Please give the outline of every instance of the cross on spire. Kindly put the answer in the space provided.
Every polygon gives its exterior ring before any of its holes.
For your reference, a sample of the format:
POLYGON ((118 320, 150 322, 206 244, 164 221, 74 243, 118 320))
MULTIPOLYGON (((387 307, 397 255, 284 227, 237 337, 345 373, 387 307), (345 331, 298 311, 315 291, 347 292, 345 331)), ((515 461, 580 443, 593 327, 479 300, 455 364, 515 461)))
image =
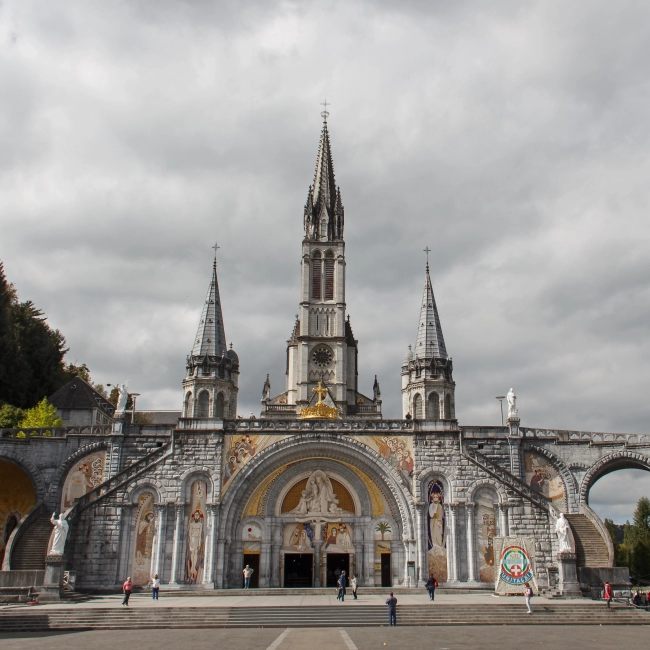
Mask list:
POLYGON ((428 246, 422 251, 426 253, 426 258, 427 268, 429 264, 428 257, 428 256, 431 251, 428 246))
POLYGON ((214 243, 216 244, 212 247, 215 251, 215 260, 216 258, 217 252, 220 247, 219 247, 217 242, 214 243))
POLYGON ((327 106, 331 104, 326 101, 326 98, 321 104, 323 107, 324 105, 324 109, 321 113, 322 118, 323 116, 324 122, 327 122, 327 118, 329 117, 329 113, 327 110, 327 106))
POLYGON ((318 394, 318 402, 319 404, 323 402, 323 398, 327 395, 328 391, 327 388, 323 385, 322 381, 319 381, 317 387, 312 389, 312 392, 318 394))

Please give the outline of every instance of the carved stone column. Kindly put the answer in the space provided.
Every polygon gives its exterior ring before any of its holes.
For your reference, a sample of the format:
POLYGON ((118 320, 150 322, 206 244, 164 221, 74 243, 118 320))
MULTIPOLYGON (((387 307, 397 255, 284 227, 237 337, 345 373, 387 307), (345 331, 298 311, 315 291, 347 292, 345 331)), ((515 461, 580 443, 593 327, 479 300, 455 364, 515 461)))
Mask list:
POLYGON ((280 550, 282 543, 282 537, 283 527, 281 522, 272 524, 271 566, 271 587, 280 587, 280 550))
POLYGON ((417 587, 423 587, 428 576, 428 559, 425 551, 427 544, 427 536, 425 527, 427 507, 425 503, 420 505, 416 505, 415 509, 416 519, 415 517, 417 553, 417 576, 418 578, 417 587))
POLYGON ((224 584, 225 564, 225 538, 219 538, 217 542, 216 581, 216 589, 222 589, 224 584))
POLYGON ((261 588, 269 586, 270 578, 269 571, 270 573, 270 551, 271 543, 267 541, 262 541, 261 543, 259 577, 259 587, 261 588))
POLYGON ((173 543, 172 557, 171 578, 169 583, 174 585, 179 584, 178 580, 179 566, 179 559, 182 546, 181 537, 183 526, 183 521, 185 510, 185 504, 175 504, 175 523, 173 543))
POLYGON ((508 504, 504 502, 502 503, 498 503, 497 506, 499 514, 499 524, 500 532, 499 530, 501 536, 509 536, 508 511, 508 504))
POLYGON ((458 582, 458 568, 457 545, 457 534, 458 530, 457 521, 458 504, 454 504, 447 505, 447 509, 450 516, 450 535, 451 539, 447 538, 447 551, 448 555, 449 579, 450 582, 458 582))
POLYGON ((466 511, 467 548, 468 562, 468 582, 476 582, 476 545, 475 522, 475 504, 471 502, 467 502, 465 505, 466 511))
POLYGON ((323 586, 321 579, 321 551, 323 543, 321 539, 320 541, 314 541, 313 544, 314 553, 313 554, 313 581, 314 587, 319 587, 323 586))
POLYGON ((367 572, 365 586, 375 586, 375 547, 374 540, 371 542, 365 541, 363 545, 364 547, 364 562, 367 572))
POLYGON ((205 559, 206 557, 202 584, 208 586, 213 584, 213 571, 214 561, 213 563, 216 529, 216 514, 215 510, 219 507, 214 504, 207 504, 207 513, 208 517, 207 526, 208 535, 206 540, 205 559))
POLYGON ((166 520, 166 504, 154 504, 155 518, 156 519, 155 538, 153 544, 152 562, 151 569, 152 575, 158 574, 160 577, 161 569, 161 561, 162 549, 164 549, 166 520))

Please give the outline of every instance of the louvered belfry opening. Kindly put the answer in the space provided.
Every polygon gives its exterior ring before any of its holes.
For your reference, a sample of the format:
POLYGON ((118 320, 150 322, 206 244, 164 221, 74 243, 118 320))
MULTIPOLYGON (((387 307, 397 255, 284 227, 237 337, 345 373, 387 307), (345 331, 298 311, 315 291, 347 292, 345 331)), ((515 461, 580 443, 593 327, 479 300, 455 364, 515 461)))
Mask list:
POLYGON ((312 300, 321 300, 322 272, 322 261, 320 257, 320 253, 317 253, 313 260, 312 271, 312 300))
POLYGON ((325 259, 325 300, 334 300, 334 259, 325 259))

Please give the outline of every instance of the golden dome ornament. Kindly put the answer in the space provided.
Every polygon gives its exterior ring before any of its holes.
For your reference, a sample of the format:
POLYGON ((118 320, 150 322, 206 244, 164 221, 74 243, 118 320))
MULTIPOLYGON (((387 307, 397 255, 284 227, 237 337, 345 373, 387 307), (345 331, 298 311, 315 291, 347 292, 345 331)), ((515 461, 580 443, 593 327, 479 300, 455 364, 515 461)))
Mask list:
POLYGON ((313 406, 309 406, 301 409, 301 415, 302 419, 339 419, 340 413, 339 409, 328 406, 323 402, 323 398, 327 395, 328 391, 320 380, 317 387, 312 389, 312 392, 318 394, 318 402, 313 406))

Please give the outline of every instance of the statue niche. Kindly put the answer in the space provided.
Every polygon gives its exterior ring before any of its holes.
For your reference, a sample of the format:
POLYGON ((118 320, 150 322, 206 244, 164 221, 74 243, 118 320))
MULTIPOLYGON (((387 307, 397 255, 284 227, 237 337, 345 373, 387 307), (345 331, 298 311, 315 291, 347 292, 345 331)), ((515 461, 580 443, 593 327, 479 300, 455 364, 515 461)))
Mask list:
POLYGON ((354 515, 353 511, 347 510, 340 504, 343 499, 343 506, 353 509, 354 507, 352 499, 347 490, 340 484, 335 481, 337 492, 336 492, 332 481, 323 470, 316 470, 310 475, 305 484, 301 482, 292 488, 285 499, 282 508, 283 513, 300 517, 317 515, 322 517, 348 515, 354 515), (296 502, 296 496, 298 501, 294 508, 290 507, 296 502), (292 504, 287 503, 292 500, 292 504))

